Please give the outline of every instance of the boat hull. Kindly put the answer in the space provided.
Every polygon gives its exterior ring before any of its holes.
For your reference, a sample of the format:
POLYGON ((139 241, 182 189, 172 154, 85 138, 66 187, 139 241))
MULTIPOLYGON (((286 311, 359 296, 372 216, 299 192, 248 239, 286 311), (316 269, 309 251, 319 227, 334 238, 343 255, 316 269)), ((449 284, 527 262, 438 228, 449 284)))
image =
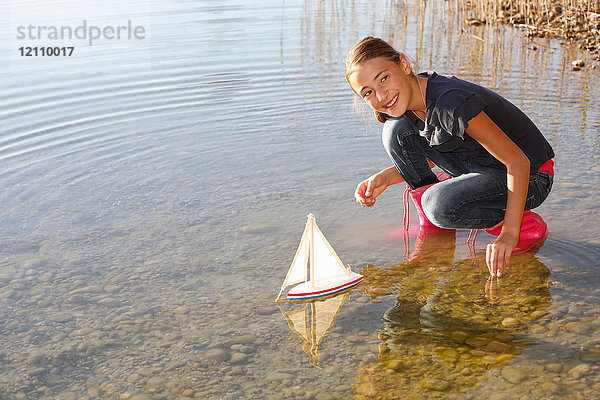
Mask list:
POLYGON ((364 278, 359 274, 352 272, 346 276, 336 279, 323 282, 313 286, 313 281, 308 281, 300 284, 290 289, 286 297, 291 300, 306 300, 324 297, 339 293, 358 285, 364 278))

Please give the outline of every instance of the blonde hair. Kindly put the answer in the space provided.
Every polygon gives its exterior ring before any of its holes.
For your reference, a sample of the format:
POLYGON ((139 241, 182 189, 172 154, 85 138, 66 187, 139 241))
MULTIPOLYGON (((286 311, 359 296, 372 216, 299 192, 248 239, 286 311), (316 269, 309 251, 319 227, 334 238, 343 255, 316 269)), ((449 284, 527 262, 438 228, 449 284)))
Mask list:
MULTIPOLYGON (((359 66, 364 62, 377 57, 383 57, 388 60, 398 63, 400 60, 401 53, 397 51, 385 41, 379 38, 369 36, 356 43, 349 51, 345 63, 345 78, 350 85, 349 77, 356 69, 359 66)), ((391 116, 376 110, 374 112, 377 120, 383 123, 391 116)))

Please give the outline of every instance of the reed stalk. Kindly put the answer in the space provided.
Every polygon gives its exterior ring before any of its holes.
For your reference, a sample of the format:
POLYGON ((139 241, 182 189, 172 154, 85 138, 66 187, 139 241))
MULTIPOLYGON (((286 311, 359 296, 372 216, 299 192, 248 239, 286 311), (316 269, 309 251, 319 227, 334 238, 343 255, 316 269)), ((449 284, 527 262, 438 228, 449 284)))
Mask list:
POLYGON ((529 36, 547 36, 560 37, 581 42, 581 46, 593 52, 600 51, 600 0, 454 0, 457 4, 457 8, 463 12, 467 13, 466 18, 470 20, 476 19, 486 22, 499 22, 516 25, 526 29, 529 36))

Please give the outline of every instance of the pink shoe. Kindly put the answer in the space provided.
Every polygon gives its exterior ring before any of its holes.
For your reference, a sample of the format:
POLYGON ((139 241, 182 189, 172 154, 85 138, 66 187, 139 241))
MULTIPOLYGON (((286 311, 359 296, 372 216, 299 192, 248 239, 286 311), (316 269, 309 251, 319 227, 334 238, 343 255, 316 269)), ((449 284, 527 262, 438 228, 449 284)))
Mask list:
MULTIPOLYGON (((407 186, 409 196, 410 195, 415 206, 419 217, 420 227, 435 227, 439 229, 444 229, 438 227, 428 220, 423 210, 421 203, 421 199, 425 191, 438 182, 415 189, 412 189, 407 186)), ((444 181, 451 178, 450 175, 442 171, 437 171, 439 172, 434 172, 440 181, 444 181)))
MULTIPOLYGON (((403 228, 390 232, 389 236, 395 239, 404 238, 408 233, 408 236, 416 236, 421 231, 422 233, 427 232, 427 234, 434 234, 438 232, 455 231, 447 229, 440 228, 435 225, 426 217, 421 204, 421 199, 425 191, 438 182, 415 189, 411 189, 407 184, 403 199, 404 211, 403 228), (419 219, 419 225, 410 226, 409 215, 409 207, 408 198, 409 194, 412 199, 414 205, 415 205, 419 219)), ((442 171, 434 172, 440 181, 443 181, 452 178, 450 175, 442 171)))
MULTIPOLYGON (((541 216, 530 210, 525 210, 523 216, 519 238, 518 245, 514 248, 513 253, 521 253, 530 249, 538 242, 548 236, 549 232, 547 225, 541 216)), ((500 235, 504 220, 492 227, 484 229, 484 231, 492 235, 500 235)))

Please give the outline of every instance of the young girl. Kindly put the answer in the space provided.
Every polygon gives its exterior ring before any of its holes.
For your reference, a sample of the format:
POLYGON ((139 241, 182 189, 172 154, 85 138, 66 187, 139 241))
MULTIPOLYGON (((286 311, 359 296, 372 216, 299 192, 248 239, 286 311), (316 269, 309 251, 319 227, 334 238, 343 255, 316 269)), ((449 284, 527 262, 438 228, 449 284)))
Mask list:
POLYGON ((382 136, 384 146, 394 165, 375 174, 359 184, 354 195, 360 205, 370 207, 388 186, 405 181, 410 187, 416 204, 426 222, 442 228, 454 229, 461 228, 474 229, 482 228, 498 237, 486 248, 486 262, 492 276, 501 276, 504 269, 510 267, 510 256, 522 237, 543 238, 549 231, 540 216, 528 210, 539 206, 550 192, 553 181, 553 150, 533 122, 513 104, 490 90, 454 77, 441 76, 434 72, 414 74, 406 57, 380 38, 366 37, 354 46, 348 54, 345 66, 346 79, 352 88, 375 112, 376 118, 384 124, 382 136), (453 178, 441 182, 431 169, 435 164, 453 178))

